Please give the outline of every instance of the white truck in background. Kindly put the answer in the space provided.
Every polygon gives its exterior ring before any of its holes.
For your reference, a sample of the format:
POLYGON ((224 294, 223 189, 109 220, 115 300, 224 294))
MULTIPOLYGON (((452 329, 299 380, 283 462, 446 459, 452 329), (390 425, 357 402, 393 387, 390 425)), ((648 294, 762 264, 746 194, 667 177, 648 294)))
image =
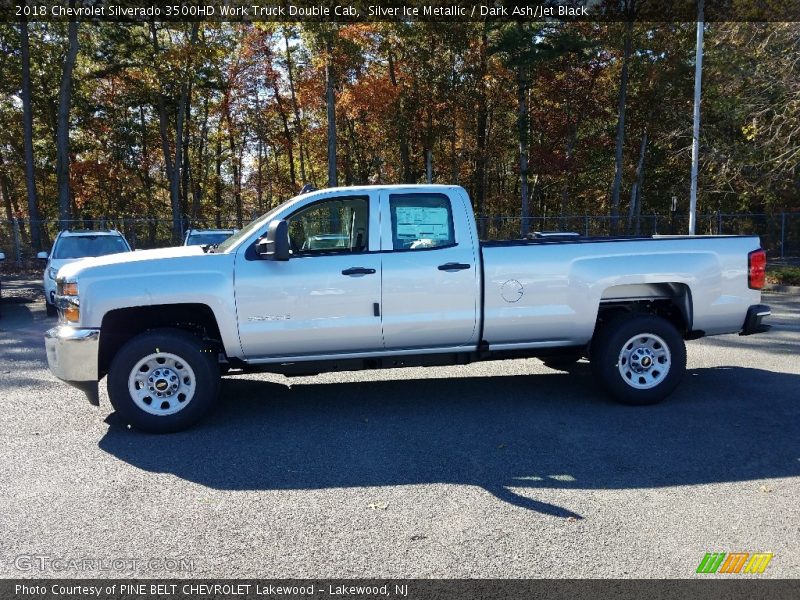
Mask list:
POLYGON ((453 364, 535 356, 554 366, 588 357, 597 380, 615 399, 628 404, 650 404, 664 399, 679 384, 687 363, 684 340, 726 333, 752 334, 766 329, 761 320, 771 312, 761 301, 766 259, 757 236, 714 236, 601 239, 546 237, 542 239, 480 242, 469 198, 460 186, 393 185, 326 189, 302 194, 275 208, 216 247, 191 246, 119 254, 73 263, 58 271, 56 300, 61 322, 45 335, 48 364, 56 376, 84 390, 92 403, 98 404, 98 381, 106 376, 110 401, 125 422, 144 430, 163 433, 187 428, 206 414, 218 398, 220 374, 261 370, 301 376, 328 371, 453 364))

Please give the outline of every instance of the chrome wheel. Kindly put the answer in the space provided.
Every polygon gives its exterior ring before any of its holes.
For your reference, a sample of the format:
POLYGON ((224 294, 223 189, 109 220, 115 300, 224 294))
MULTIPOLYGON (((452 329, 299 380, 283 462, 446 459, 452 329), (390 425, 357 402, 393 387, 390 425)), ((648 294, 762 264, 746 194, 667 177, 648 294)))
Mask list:
POLYGON ((642 333, 630 338, 623 346, 618 358, 617 366, 623 380, 630 386, 636 389, 649 389, 658 385, 667 377, 671 364, 671 355, 666 342, 660 336, 650 333, 642 333))
POLYGON ((162 352, 156 352, 145 357, 138 361, 130 372, 128 380, 128 389, 131 397, 137 407, 149 414, 159 416, 171 415, 181 411, 190 403, 195 394, 197 385, 195 373, 185 360, 174 354, 162 352))

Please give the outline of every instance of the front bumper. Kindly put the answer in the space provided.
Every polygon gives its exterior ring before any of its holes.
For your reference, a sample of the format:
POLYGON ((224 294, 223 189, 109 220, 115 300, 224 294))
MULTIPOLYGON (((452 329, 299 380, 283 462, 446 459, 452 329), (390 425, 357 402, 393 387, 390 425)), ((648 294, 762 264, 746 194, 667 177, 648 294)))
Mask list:
POLYGON ((94 329, 76 328, 64 325, 60 325, 47 331, 45 335, 45 343, 48 365, 52 373, 60 379, 84 391, 90 403, 98 406, 98 365, 100 330, 94 329))
POLYGON ((771 315, 771 310, 769 306, 760 304, 750 306, 741 330, 739 334, 743 336, 748 335, 765 332, 770 329, 770 325, 763 324, 762 320, 766 317, 771 315))

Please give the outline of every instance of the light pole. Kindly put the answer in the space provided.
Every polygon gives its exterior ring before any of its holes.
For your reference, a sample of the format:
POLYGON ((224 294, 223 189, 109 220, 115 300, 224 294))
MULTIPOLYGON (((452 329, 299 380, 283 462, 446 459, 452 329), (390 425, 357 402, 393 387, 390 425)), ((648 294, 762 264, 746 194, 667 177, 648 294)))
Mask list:
POLYGON ((689 235, 695 235, 696 225, 697 193, 698 164, 699 160, 700 113, 702 72, 704 24, 704 0, 698 0, 698 12, 696 46, 695 90, 694 97, 693 134, 691 175, 691 185, 689 215, 689 235))

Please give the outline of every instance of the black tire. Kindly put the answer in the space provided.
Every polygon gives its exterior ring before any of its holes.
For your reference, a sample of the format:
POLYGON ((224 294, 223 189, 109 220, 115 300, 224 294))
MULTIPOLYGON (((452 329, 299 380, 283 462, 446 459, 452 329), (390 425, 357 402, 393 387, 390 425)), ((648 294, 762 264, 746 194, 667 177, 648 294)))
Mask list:
MULTIPOLYGON (((181 431, 193 425, 206 415, 216 402, 219 393, 220 375, 217 359, 218 351, 194 335, 180 329, 158 329, 138 335, 126 343, 117 353, 110 366, 107 381, 108 397, 123 423, 151 433, 167 433, 181 431), (134 370, 142 375, 142 394, 147 396, 140 400, 135 400, 129 388, 129 380, 133 375, 134 370), (177 378, 177 385, 182 387, 171 390, 169 380, 177 378), (148 363, 136 370, 137 364, 147 359, 148 363), (158 398, 153 394, 161 394, 157 389, 164 391, 164 398, 158 398), (158 387, 167 383, 166 390, 158 387), (183 389, 184 400, 179 400, 183 389)), ((134 378, 132 385, 139 387, 140 383, 134 378)))
POLYGON ((57 316, 57 310, 56 306, 46 301, 46 314, 48 317, 52 317, 57 316))
POLYGON ((617 317, 603 327, 593 341, 591 351, 591 365, 594 375, 605 390, 618 402, 629 405, 650 405, 660 402, 673 392, 684 376, 686 365, 686 352, 684 340, 673 324, 663 318, 651 315, 624 314, 617 317))

